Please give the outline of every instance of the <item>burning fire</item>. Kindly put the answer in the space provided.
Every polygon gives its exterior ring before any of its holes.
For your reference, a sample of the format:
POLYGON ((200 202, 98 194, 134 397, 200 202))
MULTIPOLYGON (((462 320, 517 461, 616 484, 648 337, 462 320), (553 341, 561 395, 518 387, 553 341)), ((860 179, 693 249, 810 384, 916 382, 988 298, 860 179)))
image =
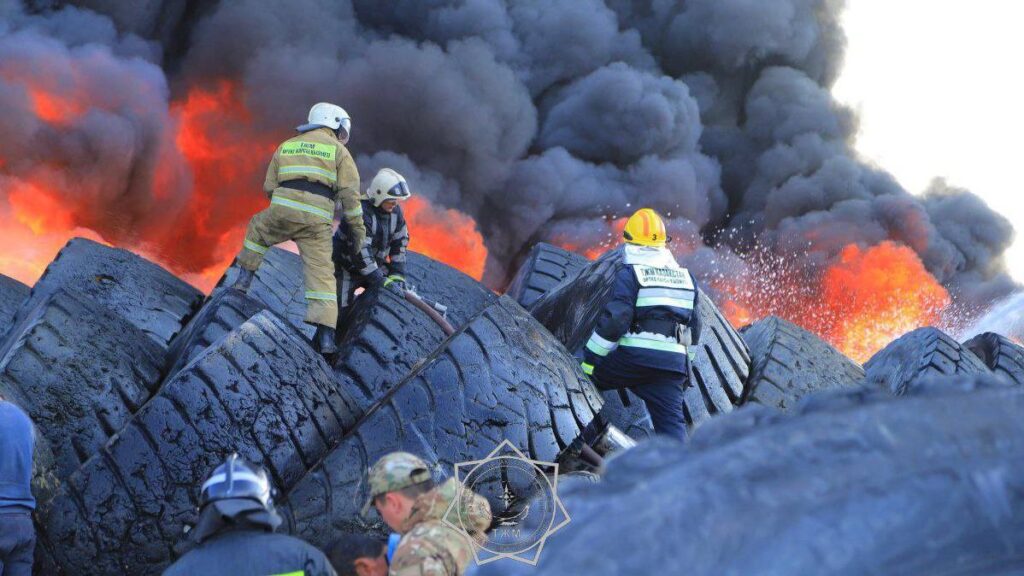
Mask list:
POLYGON ((448 264, 479 280, 483 275, 487 254, 482 235, 477 229, 474 221, 468 216, 455 210, 432 207, 423 197, 414 196, 404 203, 403 209, 410 231, 410 249, 419 252, 448 264))
MULTIPOLYGON (((72 236, 83 236, 133 249, 165 266, 203 290, 210 290, 239 250, 249 218, 268 204, 261 187, 267 162, 283 135, 256 132, 241 85, 225 80, 210 85, 194 87, 169 106, 172 126, 159 151, 150 189, 157 211, 162 201, 167 210, 148 225, 107 221, 88 196, 65 195, 64 190, 71 185, 61 166, 35 166, 31 181, 5 173, 9 159, 0 158, 0 184, 7 206, 0 206, 0 240, 4 240, 5 256, 0 258, 0 271, 30 284, 35 282, 58 251, 72 236)), ((417 196, 407 204, 406 211, 412 230, 411 248, 451 264, 478 279, 482 277, 487 254, 482 237, 471 218, 457 211, 435 208, 417 196)), ((97 103, 91 99, 88 86, 80 87, 86 79, 73 75, 59 85, 20 69, 3 74, 5 79, 23 86, 32 112, 41 121, 57 126, 71 126, 97 103)), ((93 187, 110 186, 99 181, 93 187)))
POLYGON ((779 316, 814 332, 856 361, 864 362, 880 349, 899 336, 918 327, 941 324, 944 310, 952 303, 949 294, 926 269, 914 251, 908 247, 892 242, 885 242, 866 249, 853 245, 846 246, 835 261, 817 278, 805 278, 806 271, 788 271, 785 267, 763 274, 755 273, 755 286, 715 285, 733 298, 723 305, 723 312, 733 325, 738 327, 769 315, 779 316))

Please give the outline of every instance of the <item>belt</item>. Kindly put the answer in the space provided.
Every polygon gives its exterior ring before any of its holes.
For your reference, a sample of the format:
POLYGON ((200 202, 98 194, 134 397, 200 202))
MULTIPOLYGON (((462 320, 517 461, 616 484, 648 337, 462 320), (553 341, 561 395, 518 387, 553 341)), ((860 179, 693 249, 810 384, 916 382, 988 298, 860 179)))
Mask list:
POLYGON ((635 322, 631 332, 637 333, 642 332, 648 332, 665 336, 671 338, 678 339, 679 334, 678 330, 680 323, 672 319, 654 318, 649 318, 645 319, 641 319, 635 322))
POLYGON ((324 197, 333 202, 335 194, 333 189, 326 185, 316 182, 300 179, 289 180, 279 183, 279 186, 310 193, 324 197))

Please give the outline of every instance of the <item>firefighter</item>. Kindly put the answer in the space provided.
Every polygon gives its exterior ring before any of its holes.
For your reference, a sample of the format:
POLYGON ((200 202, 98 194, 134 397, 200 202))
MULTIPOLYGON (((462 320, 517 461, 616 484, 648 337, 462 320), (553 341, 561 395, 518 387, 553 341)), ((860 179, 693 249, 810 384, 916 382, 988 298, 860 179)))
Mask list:
POLYGON ((31 488, 35 434, 31 420, 21 409, 0 397, 0 576, 31 576, 33 569, 33 562, 36 537, 32 516, 36 504, 31 488))
POLYGON ((335 576, 335 572, 323 552, 304 541, 286 534, 273 534, 282 521, 274 507, 270 484, 265 471, 232 454, 212 474, 202 485, 200 499, 201 505, 198 523, 190 533, 198 545, 164 572, 164 576, 244 575, 261 576, 276 574, 303 574, 307 576, 335 576))
POLYGON ((380 285, 401 294, 405 287, 405 267, 408 243, 410 238, 408 228, 399 203, 409 198, 411 193, 406 180, 397 172, 389 168, 383 168, 375 176, 366 192, 366 197, 362 202, 362 212, 361 229, 365 229, 365 239, 360 246, 356 243, 364 236, 359 232, 353 233, 348 223, 341 223, 335 233, 333 254, 339 295, 339 303, 341 318, 352 302, 355 290, 359 287, 367 288, 380 285))
POLYGON ((341 202, 342 221, 356 246, 360 246, 365 236, 362 208, 359 198, 360 180, 354 161, 345 146, 349 139, 351 120, 343 108, 329 103, 318 103, 311 108, 307 124, 298 127, 299 134, 287 140, 278 147, 270 162, 263 187, 271 202, 270 206, 253 217, 249 224, 243 248, 237 259, 241 271, 233 287, 247 291, 268 247, 289 240, 295 241, 302 256, 307 305, 305 321, 318 327, 313 339, 314 347, 326 355, 336 353, 335 330, 338 313, 337 290, 331 253, 331 231, 336 202, 341 202))
POLYGON ((688 270, 679 266, 666 244, 669 240, 662 218, 653 210, 644 207, 627 220, 623 235, 625 241, 623 261, 615 272, 612 298, 601 313, 597 326, 586 345, 583 369, 600 389, 629 388, 644 401, 651 416, 656 433, 684 439, 686 431, 683 409, 683 393, 689 379, 690 346, 696 345, 700 330, 699 319, 694 307, 697 295, 696 286, 688 270))

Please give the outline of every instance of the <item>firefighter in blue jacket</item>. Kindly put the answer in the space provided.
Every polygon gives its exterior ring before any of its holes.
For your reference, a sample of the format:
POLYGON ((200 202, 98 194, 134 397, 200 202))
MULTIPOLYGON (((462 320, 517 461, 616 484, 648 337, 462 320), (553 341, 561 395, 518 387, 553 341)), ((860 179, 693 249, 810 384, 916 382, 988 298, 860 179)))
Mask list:
POLYGON ((625 241, 623 262, 615 273, 612 298, 603 310, 596 328, 586 345, 583 369, 600 389, 629 388, 644 401, 651 416, 656 433, 684 439, 687 432, 683 409, 683 394, 689 378, 690 347, 696 345, 700 329, 698 315, 695 311, 697 292, 695 284, 687 269, 680 267, 666 245, 668 240, 663 219, 654 211, 646 207, 632 215, 627 222, 623 234, 625 241))

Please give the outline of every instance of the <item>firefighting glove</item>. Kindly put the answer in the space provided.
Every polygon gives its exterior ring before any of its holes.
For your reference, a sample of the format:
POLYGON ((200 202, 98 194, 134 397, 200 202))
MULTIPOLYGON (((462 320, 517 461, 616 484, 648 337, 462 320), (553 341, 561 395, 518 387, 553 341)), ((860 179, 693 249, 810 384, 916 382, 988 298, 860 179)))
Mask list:
POLYGON ((397 275, 390 275, 384 282, 384 287, 389 289, 398 295, 403 296, 405 291, 405 280, 403 276, 397 275))

